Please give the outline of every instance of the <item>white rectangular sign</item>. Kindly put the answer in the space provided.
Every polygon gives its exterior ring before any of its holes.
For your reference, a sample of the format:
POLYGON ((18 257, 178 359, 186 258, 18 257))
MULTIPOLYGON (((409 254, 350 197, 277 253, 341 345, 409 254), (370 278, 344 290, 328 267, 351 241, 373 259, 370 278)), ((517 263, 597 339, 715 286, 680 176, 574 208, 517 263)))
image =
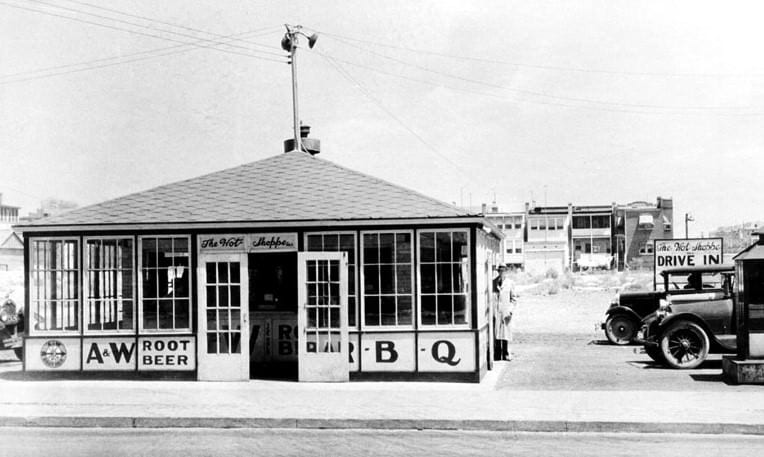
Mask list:
POLYGON ((441 332, 437 333, 419 333, 419 352, 418 357, 419 371, 430 372, 468 372, 475 371, 475 335, 471 332, 458 333, 454 332, 441 332))
POLYGON ((288 233, 260 233, 238 234, 203 234, 198 236, 198 242, 199 252, 286 252, 298 250, 298 236, 296 232, 288 233))
POLYGON ((277 251, 282 252, 293 251, 297 251, 298 247, 298 238, 297 233, 258 233, 249 235, 248 252, 266 252, 277 251))
POLYGON ((196 363, 196 352, 195 337, 190 335, 182 335, 177 336, 145 337, 140 337, 138 343, 138 369, 146 371, 190 371, 195 369, 196 363))
POLYGON ((123 338, 125 337, 109 337, 107 338, 84 338, 83 343, 82 359, 83 371, 111 370, 130 371, 136 369, 137 354, 135 337, 123 338))
POLYGON ((245 252, 247 243, 247 235, 243 234, 216 234, 212 235, 198 235, 199 252, 245 252))
POLYGON ((389 371, 406 372, 413 372, 415 368, 414 334, 413 333, 367 333, 362 336, 361 361, 362 367, 362 371, 367 372, 389 371))
POLYGON ((81 364, 81 347, 79 338, 67 338, 51 337, 38 339, 27 338, 24 344, 25 348, 25 364, 26 370, 33 371, 63 371, 80 370, 81 364))
POLYGON ((662 287, 661 272, 667 268, 715 265, 723 263, 723 238, 700 238, 698 239, 676 239, 654 240, 654 280, 656 287, 662 287))

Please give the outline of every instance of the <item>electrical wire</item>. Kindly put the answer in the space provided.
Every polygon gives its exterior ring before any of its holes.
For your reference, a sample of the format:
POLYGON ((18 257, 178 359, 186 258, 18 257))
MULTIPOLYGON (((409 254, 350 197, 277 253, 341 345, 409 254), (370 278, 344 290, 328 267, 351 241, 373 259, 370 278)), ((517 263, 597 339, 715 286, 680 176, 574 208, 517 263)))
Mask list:
MULTIPOLYGON (((21 82, 31 80, 96 69, 114 65, 118 65, 151 58, 178 54, 199 49, 189 44, 179 44, 171 46, 115 56, 68 64, 54 66, 8 74, 0 75, 0 85, 7 83, 21 82), (57 70, 63 70, 76 67, 77 69, 72 71, 54 72, 57 70), (177 52, 172 52, 153 55, 156 53, 167 51, 175 50, 182 49, 177 52), (138 59, 128 59, 131 57, 144 56, 149 55, 144 58, 138 59), (111 62, 111 64, 103 65, 94 65, 103 62, 111 62), (20 78, 28 75, 30 77, 20 78)), ((228 37, 222 38, 239 39, 235 37, 250 35, 258 36, 270 32, 277 27, 271 27, 234 34, 228 37)))
MULTIPOLYGON (((604 106, 580 105, 538 100, 534 100, 512 97, 512 98, 495 93, 463 88, 408 76, 385 71, 379 68, 361 64, 329 55, 335 61, 399 79, 406 80, 438 88, 444 88, 458 92, 473 94, 519 103, 570 108, 575 109, 582 109, 595 111, 608 112, 632 114, 687 115, 693 116, 710 114, 708 112, 698 111, 691 112, 671 111, 652 111, 645 109, 640 110, 634 109, 624 109, 612 108, 604 106)), ((717 112, 709 112, 718 116, 739 117, 743 117, 764 116, 764 112, 732 113, 717 112)), ((310 50, 310 51, 323 56, 328 56, 320 52, 315 49, 310 50)))
POLYGON ((4 81, 0 81, 0 86, 37 80, 77 73, 121 65, 157 58, 181 54, 200 49, 195 47, 189 47, 185 45, 179 45, 172 48, 183 48, 178 50, 157 54, 152 54, 141 57, 96 65, 90 65, 86 67, 34 76, 12 79, 4 81))
MULTIPOLYGON (((177 40, 158 35, 146 33, 130 29, 119 27, 79 18, 59 14, 44 10, 35 9, 0 1, 0 5, 8 7, 37 13, 45 15, 67 19, 73 21, 110 29, 148 37, 155 38, 177 43, 191 45, 199 48, 210 49, 230 54, 239 55, 262 60, 280 63, 287 63, 286 57, 284 60, 279 60, 252 54, 234 51, 229 49, 219 49, 212 45, 206 45, 190 43, 186 41, 177 40)), ((255 51, 259 53, 264 51, 255 51)))
MULTIPOLYGON (((74 0, 62 0, 64 1, 96 9, 134 18, 156 23, 191 31, 205 34, 219 38, 227 38, 231 35, 227 36, 175 23, 165 21, 154 18, 134 14, 118 10, 112 8, 108 8, 86 2, 74 0)), ((248 43, 257 46, 270 49, 280 50, 280 48, 276 46, 268 45, 253 41, 239 38, 237 41, 248 43)))
MULTIPOLYGON (((186 38, 205 41, 210 43, 221 44, 221 43, 211 39, 207 39, 196 36, 141 24, 111 17, 97 14, 77 9, 63 6, 40 0, 26 0, 26 1, 43 5, 65 11, 97 18, 146 29, 153 31, 170 34, 186 38)), ((225 43, 226 46, 274 56, 283 57, 283 53, 275 53, 268 51, 255 50, 244 46, 229 43, 225 43)))
POLYGON ((623 71, 603 69, 591 69, 576 67, 555 66, 532 64, 470 56, 460 56, 428 50, 418 49, 341 35, 324 31, 313 29, 309 29, 331 38, 338 40, 348 40, 371 45, 410 52, 466 61, 475 61, 503 65, 555 71, 586 73, 643 77, 644 76, 667 77, 709 77, 713 78, 728 77, 739 78, 737 77, 759 76, 763 75, 759 73, 748 74, 740 73, 705 73, 683 72, 653 72, 623 71))
POLYGON ((376 56, 404 65, 441 76, 482 86, 514 92, 522 94, 543 97, 561 101, 587 103, 593 104, 631 108, 643 108, 673 110, 733 110, 748 109, 748 107, 742 106, 675 106, 633 103, 615 102, 577 97, 563 96, 505 86, 475 79, 467 78, 436 70, 377 52, 352 43, 336 40, 339 42, 376 56))
POLYGON ((352 75, 330 56, 322 55, 327 62, 334 67, 337 72, 353 84, 356 89, 381 110, 411 134, 431 151, 454 167, 460 173, 475 184, 483 185, 464 171, 462 167, 457 164, 444 154, 436 147, 431 144, 427 141, 407 124, 398 117, 379 100, 370 93, 370 92, 358 79, 353 77, 352 75))

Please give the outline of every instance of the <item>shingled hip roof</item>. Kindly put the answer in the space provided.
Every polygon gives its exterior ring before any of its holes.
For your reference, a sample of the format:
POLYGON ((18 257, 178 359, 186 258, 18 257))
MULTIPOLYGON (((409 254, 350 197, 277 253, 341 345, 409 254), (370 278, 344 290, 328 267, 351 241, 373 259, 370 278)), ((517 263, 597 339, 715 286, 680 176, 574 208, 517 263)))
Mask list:
POLYGON ((19 228, 84 225, 232 222, 256 222, 438 218, 472 217, 476 216, 453 206, 374 177, 348 169, 306 153, 294 151, 225 170, 139 192, 62 214, 41 219, 19 228))

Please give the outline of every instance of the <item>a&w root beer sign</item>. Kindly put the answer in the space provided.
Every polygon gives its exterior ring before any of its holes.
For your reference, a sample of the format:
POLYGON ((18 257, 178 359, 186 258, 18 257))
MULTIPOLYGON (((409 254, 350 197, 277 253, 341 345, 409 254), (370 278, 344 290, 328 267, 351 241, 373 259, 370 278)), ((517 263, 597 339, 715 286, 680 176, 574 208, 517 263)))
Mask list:
POLYGON ((698 239, 667 239, 654 241, 654 255, 655 259, 654 272, 654 283, 657 288, 662 288, 661 272, 668 268, 702 266, 723 264, 723 238, 700 238, 698 239))

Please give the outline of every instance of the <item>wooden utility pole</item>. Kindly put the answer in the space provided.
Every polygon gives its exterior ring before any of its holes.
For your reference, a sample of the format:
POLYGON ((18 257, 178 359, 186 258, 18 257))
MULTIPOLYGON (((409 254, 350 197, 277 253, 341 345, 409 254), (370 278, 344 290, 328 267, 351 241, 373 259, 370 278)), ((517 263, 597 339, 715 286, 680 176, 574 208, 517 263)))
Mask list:
POLYGON ((308 41, 309 48, 313 47, 317 39, 317 35, 313 34, 309 36, 302 32, 302 26, 285 24, 286 29, 286 33, 282 39, 281 44, 282 48, 289 53, 291 69, 293 100, 293 116, 294 150, 303 151, 302 146, 300 128, 300 122, 298 106, 297 69, 297 52, 299 35, 306 37, 308 41))

